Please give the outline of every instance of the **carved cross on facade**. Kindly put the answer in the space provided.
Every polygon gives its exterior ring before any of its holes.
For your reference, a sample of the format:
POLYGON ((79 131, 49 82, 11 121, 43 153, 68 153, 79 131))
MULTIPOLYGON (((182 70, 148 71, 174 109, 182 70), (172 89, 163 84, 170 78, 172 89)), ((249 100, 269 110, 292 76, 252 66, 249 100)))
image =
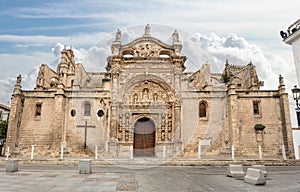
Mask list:
POLYGON ((77 125, 77 128, 85 128, 84 141, 84 147, 86 150, 87 144, 87 128, 94 128, 97 126, 87 125, 87 121, 85 121, 85 125, 77 125))

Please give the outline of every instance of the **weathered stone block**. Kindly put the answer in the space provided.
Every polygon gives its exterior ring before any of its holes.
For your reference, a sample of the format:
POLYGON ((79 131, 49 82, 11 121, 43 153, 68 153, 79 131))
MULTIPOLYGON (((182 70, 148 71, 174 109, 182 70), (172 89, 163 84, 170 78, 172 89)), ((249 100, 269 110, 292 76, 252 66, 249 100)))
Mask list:
POLYGON ((6 164, 6 172, 17 172, 18 170, 19 165, 19 161, 17 160, 8 160, 6 164))
POLYGON ((262 170, 262 171, 264 175, 264 177, 267 177, 267 173, 265 165, 252 165, 251 169, 252 168, 253 168, 257 169, 262 170))
POLYGON ((230 177, 244 177, 245 175, 244 171, 243 170, 243 166, 241 165, 228 165, 226 175, 230 177))
POLYGON ((266 179, 265 179, 263 171, 259 169, 252 168, 248 168, 247 171, 247 173, 245 177, 244 176, 244 181, 248 183, 250 183, 254 185, 265 185, 266 183, 266 179))
POLYGON ((90 174, 92 173, 91 166, 91 160, 80 160, 79 163, 79 174, 90 174))

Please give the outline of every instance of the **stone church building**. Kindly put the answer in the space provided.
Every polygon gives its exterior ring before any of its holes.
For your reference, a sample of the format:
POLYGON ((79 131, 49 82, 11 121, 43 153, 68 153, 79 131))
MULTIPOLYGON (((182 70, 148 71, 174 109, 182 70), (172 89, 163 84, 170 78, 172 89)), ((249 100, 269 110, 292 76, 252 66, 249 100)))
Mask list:
POLYGON ((214 157, 230 157, 232 146, 236 157, 246 158, 259 158, 259 147, 264 158, 282 158, 283 150, 289 158, 294 158, 294 152, 288 98, 285 88, 283 78, 279 75, 278 89, 264 91, 259 88, 264 83, 259 81, 255 66, 250 62, 244 66, 229 64, 228 60, 224 61, 224 69, 222 73, 211 73, 209 65, 205 64, 196 72, 185 72, 185 62, 188 58, 181 54, 182 45, 177 30, 172 35, 173 41, 171 45, 165 43, 151 36, 150 25, 146 25, 143 36, 127 44, 121 44, 121 33, 119 29, 111 46, 112 55, 107 58, 106 72, 87 72, 82 63, 75 63, 73 51, 65 48, 61 52, 61 59, 55 71, 43 63, 40 67, 34 90, 23 90, 21 86, 22 79, 19 74, 12 96, 7 142, 11 155, 22 156, 30 156, 31 146, 35 146, 35 156, 48 157, 55 157, 59 156, 61 146, 71 156, 90 155, 92 158, 96 145, 100 157, 115 158, 146 157, 168 158, 197 157, 198 149, 203 156, 214 157))

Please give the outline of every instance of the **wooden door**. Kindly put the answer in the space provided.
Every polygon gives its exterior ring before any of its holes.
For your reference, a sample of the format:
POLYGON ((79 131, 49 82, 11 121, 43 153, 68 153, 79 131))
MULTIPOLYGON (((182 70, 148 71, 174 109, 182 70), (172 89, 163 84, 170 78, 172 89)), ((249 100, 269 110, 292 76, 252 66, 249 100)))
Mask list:
POLYGON ((138 157, 145 156, 155 156, 155 127, 153 122, 148 118, 141 118, 135 123, 134 134, 134 156, 138 157))

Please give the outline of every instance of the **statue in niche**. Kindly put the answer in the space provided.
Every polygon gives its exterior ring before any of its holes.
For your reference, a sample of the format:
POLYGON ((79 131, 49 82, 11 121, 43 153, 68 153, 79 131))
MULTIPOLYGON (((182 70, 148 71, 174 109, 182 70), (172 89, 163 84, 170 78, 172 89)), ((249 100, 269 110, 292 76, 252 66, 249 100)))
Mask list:
POLYGON ((158 94, 156 92, 153 96, 153 101, 156 102, 158 101, 158 94))
POLYGON ((165 128, 165 114, 164 112, 161 116, 161 129, 164 130, 165 128))
POLYGON ((146 87, 143 92, 143 101, 148 101, 149 99, 149 91, 146 87))
POLYGON ((166 131, 162 130, 161 135, 161 140, 164 141, 165 139, 165 132, 166 131))
POLYGON ((168 123, 168 131, 171 131, 172 129, 172 122, 171 118, 169 118, 168 123))
POLYGON ((129 131, 126 130, 125 133, 125 141, 128 141, 129 139, 129 131))
POLYGON ((123 122, 123 116, 121 113, 119 116, 119 131, 121 131, 123 127, 123 124, 122 126, 123 122))
POLYGON ((118 141, 122 141, 122 136, 123 138, 122 134, 119 134, 118 137, 118 141))
POLYGON ((136 94, 134 94, 133 103, 136 103, 134 104, 138 103, 138 95, 136 94))

